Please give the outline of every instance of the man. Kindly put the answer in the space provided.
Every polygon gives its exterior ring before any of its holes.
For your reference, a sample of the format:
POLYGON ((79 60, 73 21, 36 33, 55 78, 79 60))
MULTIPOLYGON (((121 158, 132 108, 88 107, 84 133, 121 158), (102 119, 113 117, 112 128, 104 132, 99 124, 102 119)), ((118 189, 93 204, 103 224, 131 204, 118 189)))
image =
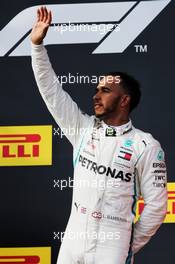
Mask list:
POLYGON ((37 84, 42 97, 55 120, 61 128, 74 128, 79 131, 84 128, 84 133, 67 134, 67 137, 73 146, 74 150, 74 179, 75 183, 73 194, 72 210, 58 257, 58 264, 128 264, 133 262, 133 255, 143 247, 155 233, 163 221, 166 214, 167 199, 166 178, 166 168, 164 160, 164 153, 159 143, 149 134, 134 128, 129 117, 130 112, 136 107, 140 99, 140 90, 138 82, 127 74, 118 72, 109 74, 103 78, 97 86, 96 93, 93 98, 94 104, 95 116, 88 116, 80 111, 77 105, 63 89, 59 83, 50 63, 43 41, 52 19, 50 11, 42 6, 38 11, 38 19, 31 32, 32 50, 32 64, 37 84), (134 224, 136 202, 140 195, 144 198, 145 206, 139 220, 134 224))

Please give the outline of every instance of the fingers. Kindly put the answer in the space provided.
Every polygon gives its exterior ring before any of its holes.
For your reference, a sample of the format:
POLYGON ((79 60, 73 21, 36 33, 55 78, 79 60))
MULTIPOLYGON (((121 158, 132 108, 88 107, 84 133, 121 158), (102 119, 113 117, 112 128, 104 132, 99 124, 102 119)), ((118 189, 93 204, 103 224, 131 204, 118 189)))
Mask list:
POLYGON ((41 7, 37 9, 37 22, 43 21, 44 13, 43 7, 41 7))
POLYGON ((38 9, 37 10, 37 22, 43 22, 50 25, 52 20, 52 15, 51 11, 48 12, 47 8, 42 6, 38 9))
POLYGON ((44 8, 42 6, 40 9, 40 21, 43 21, 44 13, 44 8))
POLYGON ((50 25, 52 20, 52 14, 50 10, 48 13, 48 17, 46 21, 47 24, 50 25))
POLYGON ((41 21, 40 20, 40 11, 41 10, 37 9, 37 22, 41 21))
POLYGON ((47 20, 48 16, 48 12, 46 7, 44 7, 43 10, 43 15, 44 13, 43 19, 44 24, 47 20))

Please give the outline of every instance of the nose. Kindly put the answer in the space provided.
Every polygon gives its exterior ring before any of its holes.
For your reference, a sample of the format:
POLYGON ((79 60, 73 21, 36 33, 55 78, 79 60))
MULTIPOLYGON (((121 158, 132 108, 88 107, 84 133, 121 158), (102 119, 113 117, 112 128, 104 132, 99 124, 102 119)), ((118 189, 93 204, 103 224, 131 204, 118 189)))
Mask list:
POLYGON ((94 102, 95 101, 99 101, 100 100, 100 96, 98 91, 93 97, 94 102))

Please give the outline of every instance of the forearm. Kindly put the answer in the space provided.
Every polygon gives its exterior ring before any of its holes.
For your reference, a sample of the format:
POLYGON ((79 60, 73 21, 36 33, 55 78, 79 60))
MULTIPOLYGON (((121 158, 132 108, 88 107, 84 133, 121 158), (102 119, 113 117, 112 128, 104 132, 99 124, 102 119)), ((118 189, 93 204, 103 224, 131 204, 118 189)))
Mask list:
POLYGON ((151 238, 157 231, 160 226, 163 222, 166 215, 167 209, 167 194, 165 190, 162 196, 162 201, 160 205, 159 206, 158 204, 156 209, 156 204, 150 205, 152 204, 147 204, 144 209, 139 220, 134 226, 134 233, 132 249, 134 253, 136 253, 143 247, 148 243, 151 238))
POLYGON ((61 85, 58 82, 56 75, 53 70, 48 56, 47 51, 43 44, 37 45, 31 43, 31 51, 32 67, 37 85, 42 96, 46 95, 52 92, 57 90, 58 89, 62 89, 61 85))

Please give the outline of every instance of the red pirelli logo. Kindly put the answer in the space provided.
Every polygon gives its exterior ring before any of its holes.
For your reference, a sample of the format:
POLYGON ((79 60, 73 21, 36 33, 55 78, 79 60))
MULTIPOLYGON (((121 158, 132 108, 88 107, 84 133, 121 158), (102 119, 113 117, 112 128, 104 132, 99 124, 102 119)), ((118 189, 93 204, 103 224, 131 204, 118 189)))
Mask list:
POLYGON ((38 256, 0 256, 0 263, 13 264, 19 263, 26 264, 37 264, 41 263, 40 261, 40 257, 38 256))
POLYGON ((2 156, 3 158, 24 157, 31 157, 31 156, 35 157, 39 157, 39 142, 41 141, 41 135, 37 134, 22 134, 20 135, 0 135, 0 144, 2 144, 2 156), (16 153, 10 153, 10 147, 12 143, 14 143, 18 144, 16 153), (32 152, 30 153, 25 153, 25 144, 23 143, 29 143, 31 144, 32 152), (38 144, 36 144, 37 142, 38 144), (24 144, 21 144, 22 143, 24 144))
POLYGON ((51 264, 51 247, 34 247, 30 248, 0 248, 0 264, 20 264, 51 264))
POLYGON ((41 165, 52 165, 52 126, 18 126, 16 127, 0 127, 0 147, 1 151, 0 162, 1 166, 8 166, 41 165))

